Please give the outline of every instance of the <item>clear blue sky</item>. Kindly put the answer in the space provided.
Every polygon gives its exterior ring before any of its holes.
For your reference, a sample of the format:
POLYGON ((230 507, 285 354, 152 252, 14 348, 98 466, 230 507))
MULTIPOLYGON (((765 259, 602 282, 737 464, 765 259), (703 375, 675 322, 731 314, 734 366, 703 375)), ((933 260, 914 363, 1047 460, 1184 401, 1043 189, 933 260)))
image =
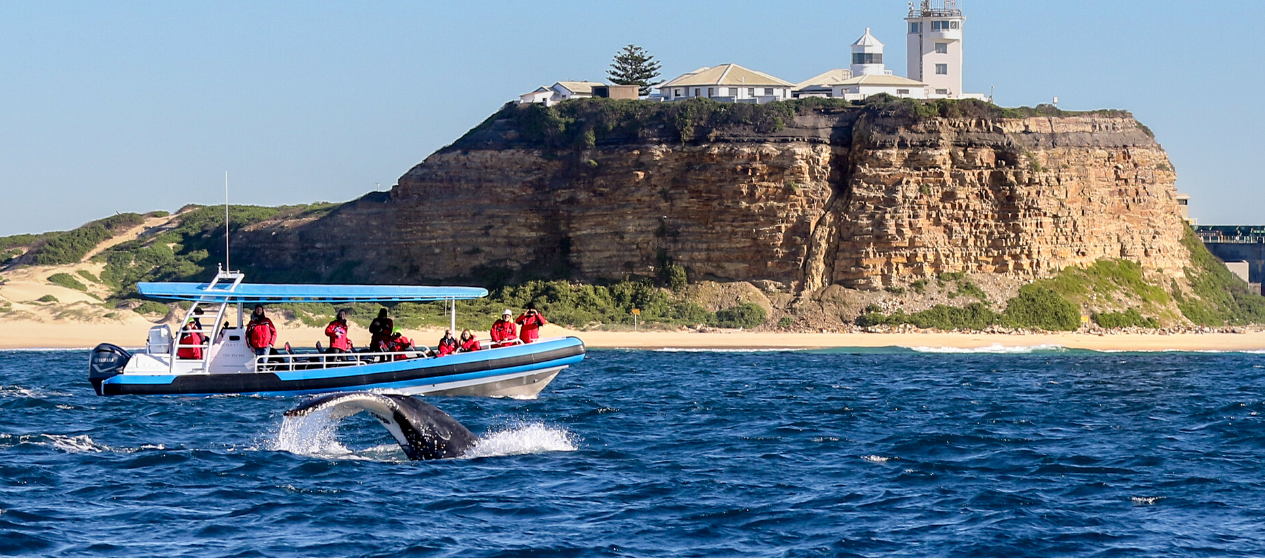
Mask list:
MULTIPOLYGON (((15 1, 0 3, 0 183, 4 209, 0 235, 66 229, 116 212, 176 209, 184 204, 222 202, 224 171, 229 173, 234 203, 268 205, 351 200, 380 185, 382 190, 433 151, 449 143, 516 95, 558 80, 603 80, 612 55, 626 43, 639 44, 661 59, 665 78, 703 66, 735 62, 794 82, 848 63, 849 45, 869 27, 887 46, 888 67, 904 75, 904 0, 616 2, 291 2, 75 2, 15 1)), ((1127 108, 1154 131, 1179 171, 1178 189, 1192 194, 1192 214, 1206 223, 1265 223, 1260 165, 1265 155, 1265 44, 1256 29, 1265 18, 1265 2, 1160 2, 1137 0, 1036 2, 1005 0, 965 0, 965 89, 994 95, 1001 106, 1035 105, 1059 96, 1063 109, 1127 108)))

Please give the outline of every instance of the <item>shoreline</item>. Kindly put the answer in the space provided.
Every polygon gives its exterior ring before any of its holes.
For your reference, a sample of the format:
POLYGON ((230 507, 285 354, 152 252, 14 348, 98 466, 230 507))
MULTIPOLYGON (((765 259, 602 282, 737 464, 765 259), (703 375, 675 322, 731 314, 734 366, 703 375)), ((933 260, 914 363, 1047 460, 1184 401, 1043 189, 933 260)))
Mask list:
MULTIPOLYGON (((1265 351, 1265 331, 1248 331, 1240 333, 1108 334, 1076 333, 1002 334, 978 333, 829 333, 648 331, 636 332, 610 331, 575 331, 548 324, 541 332, 541 337, 577 336, 591 349, 631 349, 750 350, 901 347, 922 350, 977 350, 982 348, 997 351, 1043 347, 1060 347, 1068 349, 1123 352, 1134 351, 1265 351)), ((0 350, 89 349, 104 341, 131 348, 143 346, 151 322, 140 320, 113 324, 18 321, 0 322, 0 350)), ((290 341, 295 347, 305 347, 325 338, 321 328, 279 324, 278 346, 290 341)), ((434 345, 442 334, 442 329, 406 330, 405 334, 420 344, 434 345)), ((369 339, 368 331, 355 326, 350 337, 359 345, 369 339)))

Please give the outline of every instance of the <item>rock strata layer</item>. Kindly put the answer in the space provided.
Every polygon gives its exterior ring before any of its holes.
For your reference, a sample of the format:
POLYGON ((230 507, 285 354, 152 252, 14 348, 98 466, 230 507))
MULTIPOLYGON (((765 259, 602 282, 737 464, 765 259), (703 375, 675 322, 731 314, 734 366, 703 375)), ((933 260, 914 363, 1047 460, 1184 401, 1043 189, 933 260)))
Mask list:
POLYGON ((508 275, 595 280, 654 275, 665 264, 682 265, 695 280, 757 281, 798 291, 834 285, 869 290, 948 272, 994 273, 1030 279, 1070 265, 1087 265, 1101 258, 1131 258, 1149 269, 1179 274, 1189 257, 1179 241, 1183 227, 1176 202, 1175 175, 1163 149, 1132 117, 1086 116, 1011 119, 883 118, 852 110, 825 110, 795 116, 776 132, 760 134, 741 128, 713 131, 701 142, 647 136, 602 142, 584 149, 534 147, 508 122, 497 122, 434 154, 402 176, 390 193, 373 193, 309 224, 274 224, 245 236, 238 250, 259 269, 306 269, 313 279, 394 283, 485 279, 508 275))

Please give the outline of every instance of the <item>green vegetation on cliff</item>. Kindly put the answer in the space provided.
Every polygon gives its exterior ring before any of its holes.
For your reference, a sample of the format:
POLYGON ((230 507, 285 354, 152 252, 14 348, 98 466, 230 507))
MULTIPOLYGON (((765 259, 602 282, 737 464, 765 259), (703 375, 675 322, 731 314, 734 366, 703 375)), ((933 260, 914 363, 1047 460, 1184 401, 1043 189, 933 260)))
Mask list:
POLYGON ((1080 326, 1080 313, 1076 306, 1051 290, 1032 283, 1021 288, 1019 295, 1009 300, 1004 313, 998 314, 982 303, 976 302, 961 308, 943 305, 937 305, 929 309, 911 314, 898 310, 889 315, 882 314, 876 305, 867 309, 865 314, 857 318, 855 322, 860 326, 890 325, 895 326, 908 324, 923 328, 935 328, 943 330, 965 329, 981 330, 991 326, 1001 326, 1013 328, 1038 328, 1048 330, 1074 330, 1080 326))

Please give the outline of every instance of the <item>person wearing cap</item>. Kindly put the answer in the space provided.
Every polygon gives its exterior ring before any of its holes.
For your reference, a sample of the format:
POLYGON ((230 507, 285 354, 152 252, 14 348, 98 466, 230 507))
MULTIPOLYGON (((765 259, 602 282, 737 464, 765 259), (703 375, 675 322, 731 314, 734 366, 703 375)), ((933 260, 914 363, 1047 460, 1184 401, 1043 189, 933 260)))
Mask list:
POLYGON ((200 331, 200 327, 196 318, 190 318, 184 329, 181 329, 181 334, 178 343, 177 357, 181 359, 188 359, 201 360, 203 357, 203 350, 202 346, 206 339, 200 331))
POLYGON ((525 312, 516 318, 515 322, 522 327, 520 338, 525 343, 531 343, 538 339, 539 335, 539 329, 547 323, 543 316, 537 311, 533 305, 528 307, 525 312))
POLYGON ((513 321, 513 311, 507 308, 503 313, 501 318, 496 321, 493 325, 490 332, 491 338, 493 342, 492 347, 494 348, 511 345, 517 343, 517 331, 515 323, 513 321))
MULTIPOLYGON (((395 328, 386 341, 387 351, 396 352, 401 352, 413 349, 413 341, 403 335, 401 329, 395 328)), ((396 354, 392 360, 403 360, 408 359, 407 354, 396 354)))

